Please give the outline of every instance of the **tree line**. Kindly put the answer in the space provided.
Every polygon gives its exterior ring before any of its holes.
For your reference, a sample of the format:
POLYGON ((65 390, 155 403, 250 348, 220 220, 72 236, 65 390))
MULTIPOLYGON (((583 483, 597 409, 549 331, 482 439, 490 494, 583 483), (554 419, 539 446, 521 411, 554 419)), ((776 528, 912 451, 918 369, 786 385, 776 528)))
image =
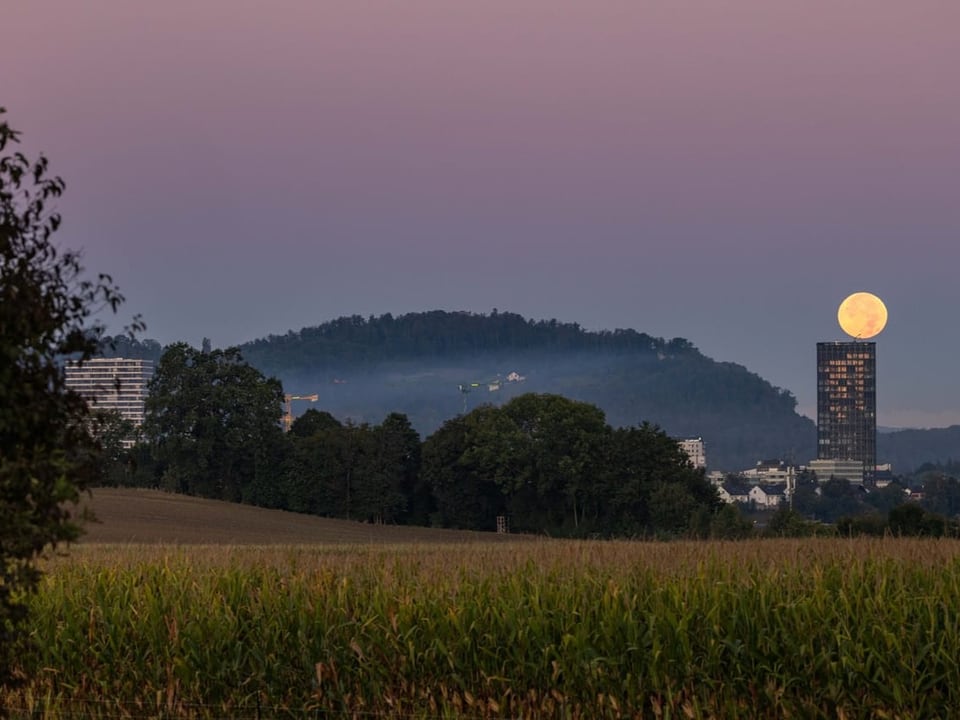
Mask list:
MULTIPOLYGON (((485 405, 451 419, 423 440, 403 413, 390 413, 378 424, 341 422, 327 412, 311 408, 295 420, 288 434, 280 429, 284 392, 279 380, 268 378, 245 361, 238 349, 197 349, 181 342, 165 349, 149 387, 145 422, 131 451, 113 453, 104 477, 107 484, 156 487, 177 492, 337 518, 383 523, 400 523, 480 530, 494 530, 500 516, 516 531, 568 536, 706 536, 716 531, 722 504, 701 470, 694 469, 675 441, 654 425, 611 428, 600 408, 557 395, 528 393, 498 407, 485 405)), ((113 432, 116 449, 122 432, 113 432)))

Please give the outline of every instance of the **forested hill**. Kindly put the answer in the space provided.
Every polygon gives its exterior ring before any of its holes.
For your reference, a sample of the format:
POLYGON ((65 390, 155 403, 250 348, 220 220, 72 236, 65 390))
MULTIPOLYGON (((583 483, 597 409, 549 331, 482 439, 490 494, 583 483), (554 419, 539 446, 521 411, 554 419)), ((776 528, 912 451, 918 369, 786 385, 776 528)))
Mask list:
MULTIPOLYGON (((776 457, 805 462, 815 456, 815 428, 813 422, 795 413, 795 398, 739 365, 712 361, 683 338, 667 340, 632 330, 590 332, 573 323, 528 320, 517 314, 432 311, 394 316, 340 318, 321 325, 253 341, 240 346, 244 358, 267 375, 279 377, 287 393, 321 396, 318 403, 295 402, 297 414, 311 407, 326 410, 343 420, 378 423, 391 411, 406 413, 421 435, 430 434, 449 418, 484 403, 500 404, 524 392, 554 393, 595 404, 605 411, 609 424, 624 426, 650 421, 674 436, 704 437, 710 468, 736 471, 754 466, 757 460, 776 457)), ((121 341, 114 354, 132 357, 159 357, 158 346, 121 341)))
POLYGON ((955 425, 945 428, 919 429, 910 429, 878 434, 878 461, 892 463, 895 471, 907 473, 915 471, 924 463, 947 464, 960 460, 960 426, 955 425))
POLYGON ((435 311, 394 316, 390 314, 367 318, 359 316, 343 317, 318 326, 250 342, 242 346, 244 357, 253 364, 270 368, 279 373, 286 371, 300 372, 306 368, 339 367, 344 363, 363 365, 414 359, 454 359, 479 354, 548 352, 557 353, 582 351, 621 354, 644 354, 696 352, 687 340, 679 339, 668 341, 631 330, 588 332, 575 323, 528 320, 515 313, 501 313, 494 310, 490 315, 461 312, 435 311))
POLYGON ((240 347, 245 358, 265 373, 279 377, 288 393, 320 395, 319 407, 341 417, 375 424, 391 411, 405 412, 420 432, 428 435, 447 419, 482 403, 499 404, 523 392, 550 392, 599 405, 613 425, 635 425, 647 419, 675 436, 703 436, 712 468, 743 469, 766 457, 791 457, 801 462, 813 457, 815 438, 813 422, 796 414, 794 397, 738 365, 711 361, 684 338, 667 340, 632 330, 590 332, 573 323, 528 320, 514 313, 479 314, 437 311, 394 316, 341 318, 318 326, 250 342, 240 347))

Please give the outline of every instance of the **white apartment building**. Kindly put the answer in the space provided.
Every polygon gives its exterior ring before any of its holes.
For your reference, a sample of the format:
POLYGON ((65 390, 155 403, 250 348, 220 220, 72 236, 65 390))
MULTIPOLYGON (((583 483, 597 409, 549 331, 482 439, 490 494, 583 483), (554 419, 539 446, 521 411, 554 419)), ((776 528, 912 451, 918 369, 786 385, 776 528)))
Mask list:
POLYGON ((790 493, 790 489, 786 483, 767 483, 752 486, 749 492, 749 501, 754 503, 757 508, 766 509, 776 509, 782 504, 789 501, 790 493))
POLYGON ((77 392, 86 399, 93 410, 117 411, 123 419, 132 421, 137 427, 143 423, 148 384, 154 374, 154 363, 150 360, 119 358, 92 358, 80 365, 70 360, 65 367, 66 384, 68 388, 77 392))
POLYGON ((682 439, 678 439, 677 442, 680 448, 688 457, 695 468, 706 468, 706 463, 705 446, 702 438, 698 438, 682 439))
POLYGON ((795 466, 779 459, 758 461, 755 467, 737 473, 749 482, 755 483, 768 483, 785 482, 789 484, 804 470, 804 466, 795 466))

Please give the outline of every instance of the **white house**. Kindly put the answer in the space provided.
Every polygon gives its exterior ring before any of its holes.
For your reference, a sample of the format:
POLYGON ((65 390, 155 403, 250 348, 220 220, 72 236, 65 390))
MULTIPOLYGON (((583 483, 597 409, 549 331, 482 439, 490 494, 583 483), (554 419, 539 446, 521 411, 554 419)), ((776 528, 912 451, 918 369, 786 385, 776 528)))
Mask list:
POLYGON ((766 509, 771 509, 779 507, 786 498, 786 491, 787 487, 786 483, 771 483, 769 484, 761 484, 753 486, 749 492, 749 499, 757 508, 766 509))
POLYGON ((718 486, 718 493, 722 501, 726 503, 748 503, 750 500, 751 485, 733 480, 726 480, 718 486))

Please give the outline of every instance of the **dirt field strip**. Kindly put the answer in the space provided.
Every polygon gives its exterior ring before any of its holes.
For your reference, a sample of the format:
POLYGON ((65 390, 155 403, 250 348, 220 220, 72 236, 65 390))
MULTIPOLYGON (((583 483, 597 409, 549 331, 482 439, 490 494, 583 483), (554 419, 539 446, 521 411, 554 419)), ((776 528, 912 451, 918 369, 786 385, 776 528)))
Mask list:
POLYGON ((517 540, 518 536, 427 528, 372 524, 326 518, 181 495, 152 490, 107 488, 95 488, 81 504, 94 512, 98 521, 86 524, 81 543, 225 544, 230 545, 373 544, 485 543, 517 540))

